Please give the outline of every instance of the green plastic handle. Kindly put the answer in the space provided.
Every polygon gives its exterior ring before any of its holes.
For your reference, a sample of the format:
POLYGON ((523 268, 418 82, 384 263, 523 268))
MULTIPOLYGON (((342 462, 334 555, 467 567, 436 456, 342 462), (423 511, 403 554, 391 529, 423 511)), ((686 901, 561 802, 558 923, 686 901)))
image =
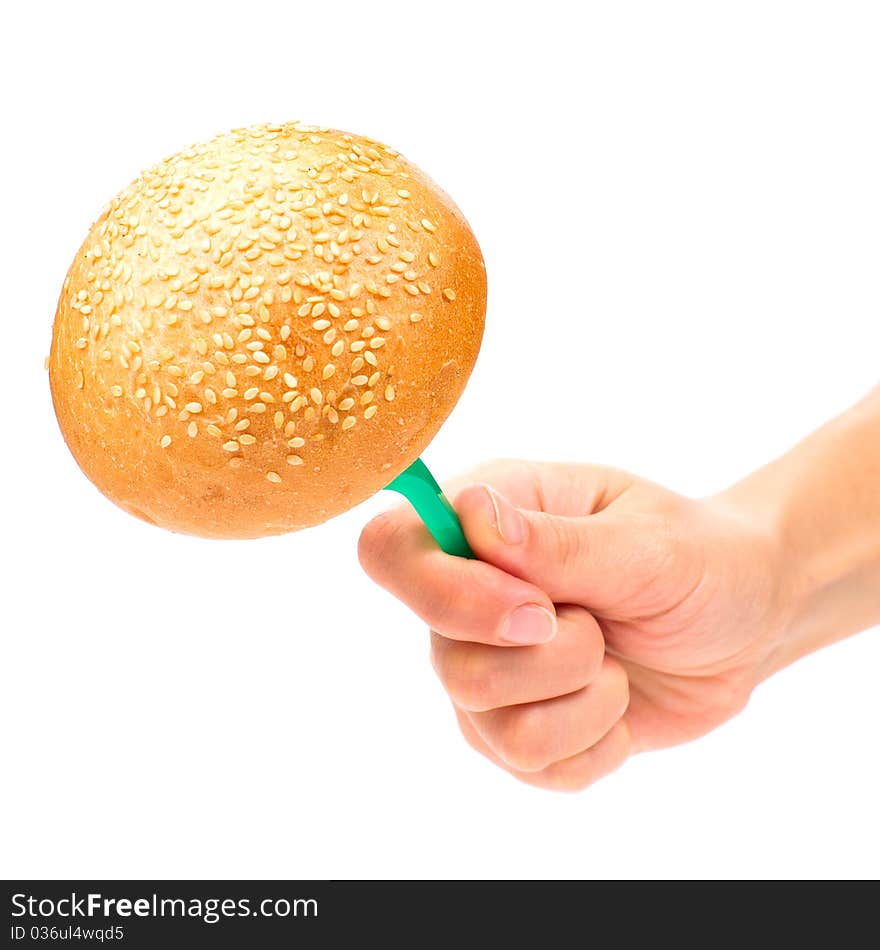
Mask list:
POLYGON ((388 490, 395 491, 407 498, 423 521, 433 537, 444 552, 451 555, 471 559, 475 557, 466 539, 455 511, 423 461, 419 458, 385 487, 388 490))

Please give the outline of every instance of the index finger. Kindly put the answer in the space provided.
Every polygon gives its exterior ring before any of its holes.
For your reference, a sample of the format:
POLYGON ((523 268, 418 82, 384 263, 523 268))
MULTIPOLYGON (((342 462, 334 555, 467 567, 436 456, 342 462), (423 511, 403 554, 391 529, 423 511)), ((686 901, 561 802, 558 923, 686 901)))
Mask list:
POLYGON ((359 540, 358 553, 363 568, 371 578, 407 605, 435 631, 445 637, 500 646, 513 646, 547 642, 556 632, 555 610, 548 596, 537 587, 484 562, 449 556, 439 549, 417 516, 405 507, 382 513, 366 525, 359 540))

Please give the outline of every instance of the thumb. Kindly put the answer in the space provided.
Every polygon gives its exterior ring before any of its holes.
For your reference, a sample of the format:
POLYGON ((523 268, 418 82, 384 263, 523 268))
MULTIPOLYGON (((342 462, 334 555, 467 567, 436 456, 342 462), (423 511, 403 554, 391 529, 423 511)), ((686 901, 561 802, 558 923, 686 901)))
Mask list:
POLYGON ((457 495, 455 506, 467 538, 477 557, 541 588, 555 602, 580 603, 597 610, 621 604, 646 583, 657 569, 659 549, 655 535, 645 523, 637 525, 632 518, 618 515, 607 509, 595 514, 574 517, 561 516, 518 508, 498 492, 486 485, 472 485, 457 495))

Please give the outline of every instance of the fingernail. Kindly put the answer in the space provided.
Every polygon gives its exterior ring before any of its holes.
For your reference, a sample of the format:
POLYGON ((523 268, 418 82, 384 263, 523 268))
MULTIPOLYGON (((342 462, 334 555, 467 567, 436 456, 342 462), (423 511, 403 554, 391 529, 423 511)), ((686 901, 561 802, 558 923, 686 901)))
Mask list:
POLYGON ((501 638, 509 642, 521 645, 544 643, 552 639, 556 632, 556 620, 554 615, 544 607, 534 604, 527 604, 515 608, 507 618, 501 632, 501 638))
POLYGON ((525 523, 523 517, 510 502, 486 485, 485 491, 490 503, 493 515, 493 524, 504 542, 511 544, 517 544, 523 542, 525 535, 525 523))

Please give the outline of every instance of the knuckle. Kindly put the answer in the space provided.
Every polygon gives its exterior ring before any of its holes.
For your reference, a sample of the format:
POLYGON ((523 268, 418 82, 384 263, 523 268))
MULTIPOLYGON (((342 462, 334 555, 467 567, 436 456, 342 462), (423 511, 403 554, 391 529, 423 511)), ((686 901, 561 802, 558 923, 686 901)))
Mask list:
POLYGON ((515 770, 523 772, 539 772, 551 763, 552 757, 545 727, 545 718, 536 705, 505 709, 497 725, 495 735, 495 744, 498 754, 515 770))
POLYGON ((624 667, 619 662, 606 657, 607 673, 610 681, 608 689, 616 707, 617 719, 623 716, 629 706, 630 694, 629 677, 624 667))
POLYGON ((584 684, 592 682, 601 670, 605 654, 605 642, 603 633, 598 623, 591 613, 583 607, 575 605, 560 605, 557 609, 557 616, 578 632, 575 644, 576 652, 573 657, 573 663, 578 674, 578 680, 584 684))
POLYGON ((465 726, 464 722, 460 718, 458 725, 462 736, 470 747, 481 755, 486 756, 486 749, 480 742, 473 730, 465 726))
POLYGON ((430 635, 430 644, 429 657, 432 668, 439 679, 445 685, 446 651, 446 640, 438 633, 433 629, 429 631, 430 635))
POLYGON ((497 668, 479 651, 474 650, 470 645, 451 644, 437 653, 435 669, 444 687, 456 705, 471 712, 487 711, 501 705, 501 687, 497 668))
POLYGON ((464 718, 464 714, 460 714, 458 722, 459 729, 462 736, 469 747, 480 756, 487 759, 494 764, 497 764, 494 759, 492 753, 472 726, 466 723, 464 718))
POLYGON ((581 762, 572 760, 555 763, 544 770, 540 776, 542 786, 549 790, 567 793, 572 793, 582 791, 594 783, 595 779, 590 770, 584 766, 581 762))
POLYGON ((372 578, 381 574, 381 568, 390 561, 391 557, 401 544, 404 528, 393 512, 385 512, 372 519, 362 530, 358 543, 358 557, 362 567, 372 578))
POLYGON ((424 587, 421 592, 421 608, 430 625, 438 630, 441 635, 449 631, 454 619, 462 613, 459 596, 454 588, 446 584, 436 583, 429 587, 424 587))
POLYGON ((707 709, 704 715, 706 719, 716 719, 720 723, 742 712, 749 702, 751 691, 749 685, 736 676, 721 676, 716 681, 713 688, 713 698, 711 704, 711 709, 707 709))

